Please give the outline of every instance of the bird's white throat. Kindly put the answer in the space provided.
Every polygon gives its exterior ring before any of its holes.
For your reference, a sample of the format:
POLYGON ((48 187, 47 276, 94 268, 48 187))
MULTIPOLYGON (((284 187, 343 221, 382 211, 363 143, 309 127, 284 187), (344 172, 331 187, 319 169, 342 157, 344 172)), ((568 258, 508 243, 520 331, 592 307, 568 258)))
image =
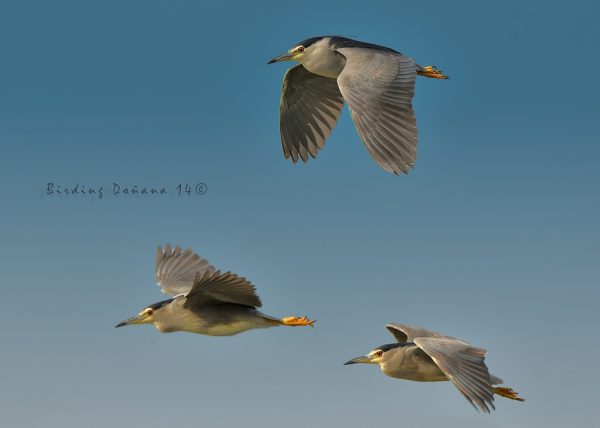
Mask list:
POLYGON ((344 68, 346 61, 344 57, 334 51, 329 47, 331 38, 327 37, 319 41, 308 47, 302 56, 299 61, 306 69, 312 73, 322 76, 332 78, 337 78, 344 68))

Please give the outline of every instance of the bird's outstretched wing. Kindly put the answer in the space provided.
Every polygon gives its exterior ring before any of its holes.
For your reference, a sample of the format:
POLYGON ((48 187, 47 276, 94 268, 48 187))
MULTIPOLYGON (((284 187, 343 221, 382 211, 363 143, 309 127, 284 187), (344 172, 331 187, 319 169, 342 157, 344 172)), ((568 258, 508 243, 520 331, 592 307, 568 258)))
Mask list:
POLYGON ((390 323, 386 325, 386 327, 399 343, 413 342, 415 338, 420 337, 442 337, 454 339, 453 337, 443 335, 439 333, 426 329, 403 324, 390 323))
POLYGON ((186 293, 190 291, 192 287, 196 273, 212 273, 216 270, 208 261, 200 257, 190 249, 182 250, 178 245, 173 249, 170 244, 166 244, 164 251, 160 245, 157 250, 156 263, 156 279, 157 283, 163 292, 174 296, 182 293, 186 293))
POLYGON ((192 288, 186 296, 185 306, 191 308, 197 308, 203 306, 230 303, 253 307, 259 307, 262 305, 260 300, 256 293, 255 287, 247 280, 230 272, 221 273, 220 270, 212 273, 208 272, 196 274, 192 288))
POLYGON ((283 151, 286 159, 291 157, 294 163, 301 159, 305 162, 311 157, 315 158, 318 151, 323 147, 326 140, 335 126, 344 104, 336 79, 323 77, 310 72, 301 65, 297 65, 287 71, 284 78, 280 106, 280 131, 283 151))
POLYGON ((351 115, 357 130, 372 157, 384 169, 395 174, 406 173, 413 167, 416 160, 417 132, 416 121, 412 106, 416 76, 416 67, 413 59, 398 53, 358 47, 346 47, 337 49, 346 59, 346 65, 337 80, 341 93, 351 110, 351 115))
POLYGON ((430 357, 471 404, 475 407, 487 413, 494 409, 493 394, 489 373, 484 361, 486 350, 474 347, 467 343, 456 339, 441 337, 417 337, 412 341, 430 357))

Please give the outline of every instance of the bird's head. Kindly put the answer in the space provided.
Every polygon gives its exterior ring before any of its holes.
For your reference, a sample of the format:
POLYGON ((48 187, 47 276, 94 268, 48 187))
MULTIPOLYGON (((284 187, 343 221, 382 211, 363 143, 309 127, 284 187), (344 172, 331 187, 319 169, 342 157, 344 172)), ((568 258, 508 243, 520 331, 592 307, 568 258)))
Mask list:
POLYGON ((357 364, 361 363, 366 364, 374 364, 383 365, 391 358, 393 354, 393 350, 406 345, 406 343, 394 343, 380 346, 374 349, 366 355, 364 356, 357 357, 346 362, 344 365, 357 364))
POLYGON ((324 37, 312 37, 314 38, 307 39, 300 42, 295 45, 285 53, 278 56, 269 61, 267 64, 271 64, 276 62, 289 61, 296 61, 302 63, 303 59, 310 55, 311 53, 317 46, 320 41, 324 40, 324 37))
POLYGON ((357 357, 348 361, 343 365, 358 364, 360 363, 365 364, 379 364, 382 360, 384 358, 385 352, 384 350, 377 348, 370 352, 366 355, 357 357))
POLYGON ((166 305, 173 301, 173 299, 169 299, 148 306, 141 311, 135 316, 121 322, 114 327, 116 328, 129 325, 142 324, 154 324, 157 313, 164 309, 166 305))

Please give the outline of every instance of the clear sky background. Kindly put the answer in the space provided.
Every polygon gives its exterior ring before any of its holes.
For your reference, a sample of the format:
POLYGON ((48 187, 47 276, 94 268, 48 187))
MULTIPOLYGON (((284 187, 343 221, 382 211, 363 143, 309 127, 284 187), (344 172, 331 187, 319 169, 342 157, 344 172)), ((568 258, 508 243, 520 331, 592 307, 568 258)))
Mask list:
POLYGON ((3 1, 0 6, 0 161, 2 304, 0 310, 0 425, 8 427, 336 427, 394 426, 529 427, 593 426, 597 424, 599 329, 600 182, 598 129, 600 9, 596 2, 380 1, 222 2, 124 1, 3 1), (267 61, 306 37, 336 33, 395 48, 423 65, 436 64, 453 78, 447 82, 418 78, 415 101, 420 137, 417 169, 399 178, 379 169, 360 142, 346 108, 319 158, 301 166, 284 160, 279 141, 278 116, 281 81, 288 64, 265 65, 267 61), (168 242, 192 248, 219 268, 246 276, 257 286, 266 313, 279 316, 306 315, 319 319, 315 329, 270 328, 221 339, 184 333, 160 334, 149 326, 114 329, 116 323, 164 297, 154 282, 155 246, 168 242), (393 340, 383 326, 388 322, 410 323, 457 336, 489 350, 487 361, 491 370, 528 399, 524 404, 499 398, 493 415, 478 414, 450 383, 423 384, 387 378, 374 366, 343 367, 343 362, 393 340), (162 197, 63 197, 44 195, 47 182, 71 186, 166 186, 171 193, 162 197), (204 196, 178 197, 173 194, 176 184, 205 182, 209 189, 204 196))

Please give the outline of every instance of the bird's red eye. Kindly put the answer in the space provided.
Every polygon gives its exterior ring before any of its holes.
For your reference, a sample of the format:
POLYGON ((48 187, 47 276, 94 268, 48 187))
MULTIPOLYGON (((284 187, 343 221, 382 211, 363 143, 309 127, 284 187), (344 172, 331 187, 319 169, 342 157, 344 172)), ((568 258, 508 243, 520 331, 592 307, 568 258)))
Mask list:
POLYGON ((148 309, 147 308, 145 312, 147 316, 148 314, 149 316, 153 314, 153 309, 149 308, 148 309))
POLYGON ((377 357, 381 357, 383 355, 383 351, 380 350, 376 352, 375 355, 377 357))
POLYGON ((305 49, 303 46, 301 46, 297 48, 297 50, 299 53, 303 53, 305 49))

